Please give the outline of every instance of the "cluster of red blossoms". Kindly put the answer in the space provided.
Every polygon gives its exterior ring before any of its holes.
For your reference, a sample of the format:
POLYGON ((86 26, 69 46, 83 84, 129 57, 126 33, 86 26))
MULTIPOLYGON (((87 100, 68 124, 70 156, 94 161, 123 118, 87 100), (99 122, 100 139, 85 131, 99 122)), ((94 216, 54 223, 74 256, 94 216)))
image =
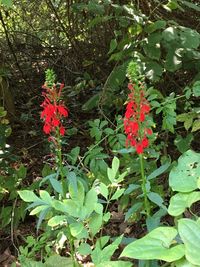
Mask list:
POLYGON ((147 123, 146 116, 150 111, 150 106, 147 100, 146 100, 144 91, 142 85, 135 84, 129 83, 128 86, 130 93, 128 96, 128 103, 126 107, 126 109, 124 121, 124 126, 125 132, 127 136, 126 142, 126 146, 130 145, 135 148, 138 154, 142 154, 145 148, 147 148, 149 145, 148 135, 152 135, 152 130, 148 127, 147 123))
POLYGON ((43 110, 41 114, 41 118, 42 120, 43 118, 44 122, 43 130, 45 134, 51 134, 59 132, 62 137, 65 133, 65 129, 63 126, 61 121, 62 117, 67 117, 68 115, 68 110, 60 99, 62 90, 64 86, 64 84, 60 84, 59 88, 57 88, 57 85, 53 85, 50 89, 46 84, 42 87, 45 91, 43 93, 44 99, 43 104, 42 102, 41 107, 43 107, 43 110))

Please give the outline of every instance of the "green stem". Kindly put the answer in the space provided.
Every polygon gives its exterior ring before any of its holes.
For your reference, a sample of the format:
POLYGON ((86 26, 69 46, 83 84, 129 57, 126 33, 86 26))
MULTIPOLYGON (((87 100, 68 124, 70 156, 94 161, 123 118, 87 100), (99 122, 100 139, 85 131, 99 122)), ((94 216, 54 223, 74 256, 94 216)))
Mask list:
POLYGON ((144 154, 141 154, 139 155, 140 159, 140 166, 141 170, 142 184, 142 189, 144 197, 144 204, 147 217, 151 216, 150 215, 150 207, 149 202, 147 196, 146 184, 147 182, 144 170, 143 155, 144 154))
POLYGON ((62 190, 63 198, 66 198, 66 193, 67 193, 65 181, 65 177, 63 172, 63 168, 62 153, 62 148, 60 136, 59 131, 58 129, 56 139, 57 143, 57 147, 56 151, 57 155, 57 161, 58 167, 60 171, 61 180, 62 186, 62 190))

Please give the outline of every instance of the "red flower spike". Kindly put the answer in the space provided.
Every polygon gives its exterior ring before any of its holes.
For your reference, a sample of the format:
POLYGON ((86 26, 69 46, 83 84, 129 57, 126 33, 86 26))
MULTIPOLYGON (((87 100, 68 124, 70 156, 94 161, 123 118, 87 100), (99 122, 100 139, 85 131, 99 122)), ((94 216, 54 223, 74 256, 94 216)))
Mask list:
POLYGON ((150 110, 150 106, 148 102, 145 97, 145 89, 142 83, 138 83, 138 86, 135 87, 130 83, 129 82, 128 87, 131 92, 128 96, 128 103, 126 107, 126 109, 124 121, 124 130, 127 136, 126 142, 126 146, 131 145, 129 146, 135 147, 136 151, 139 155, 143 153, 145 148, 149 147, 149 141, 146 135, 150 135, 152 134, 152 130, 148 127, 147 114, 149 114, 150 110))
POLYGON ((61 84, 59 89, 57 89, 56 85, 53 85, 52 88, 48 88, 46 84, 42 87, 46 91, 42 93, 45 99, 41 105, 42 106, 43 110, 40 117, 44 120, 44 123, 43 130, 45 134, 54 134, 58 132, 63 136, 65 134, 65 130, 63 126, 61 121, 63 117, 67 117, 68 115, 68 111, 64 104, 60 100, 61 93, 64 86, 64 84, 61 84))

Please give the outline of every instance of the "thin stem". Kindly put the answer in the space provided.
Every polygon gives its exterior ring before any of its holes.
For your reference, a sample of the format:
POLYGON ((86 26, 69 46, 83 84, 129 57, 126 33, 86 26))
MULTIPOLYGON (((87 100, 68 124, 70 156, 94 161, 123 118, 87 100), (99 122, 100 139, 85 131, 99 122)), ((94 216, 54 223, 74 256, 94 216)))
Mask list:
POLYGON ((57 140, 57 147, 56 151, 57 155, 57 161, 58 167, 60 171, 61 180, 62 186, 62 190, 63 198, 66 198, 66 194, 67 192, 65 182, 65 177, 63 172, 63 168, 62 153, 62 148, 60 136, 59 129, 57 131, 56 142, 57 140))
POLYGON ((147 182, 144 170, 143 155, 144 154, 141 154, 139 155, 140 159, 140 166, 141 170, 142 184, 142 189, 144 197, 144 201, 145 209, 147 217, 151 216, 150 215, 150 207, 149 202, 147 197, 146 182, 147 182))

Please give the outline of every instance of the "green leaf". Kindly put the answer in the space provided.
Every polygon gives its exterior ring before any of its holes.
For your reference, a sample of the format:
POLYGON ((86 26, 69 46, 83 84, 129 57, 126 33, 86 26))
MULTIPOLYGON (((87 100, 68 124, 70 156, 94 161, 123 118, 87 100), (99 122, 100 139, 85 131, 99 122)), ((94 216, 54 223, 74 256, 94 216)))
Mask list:
POLYGON ((106 261, 102 263, 96 265, 96 267, 129 267, 133 266, 131 262, 119 261, 106 261))
POLYGON ((148 199, 160 207, 166 210, 166 208, 163 204, 164 201, 161 196, 157 193, 153 192, 149 192, 147 195, 148 199))
POLYGON ((130 208, 129 209, 126 213, 125 216, 125 221, 126 221, 135 213, 143 206, 143 203, 141 202, 137 202, 139 203, 136 203, 130 208))
POLYGON ((181 58, 178 53, 178 50, 173 48, 169 50, 166 57, 165 65, 164 65, 166 69, 167 70, 171 72, 173 72, 181 68, 182 64, 182 62, 181 58))
POLYGON ((30 212, 30 215, 34 215, 37 214, 46 209, 50 206, 47 205, 41 205, 37 207, 30 212))
POLYGON ((194 96, 197 97, 199 97, 200 95, 200 81, 196 81, 193 86, 192 88, 194 96))
POLYGON ((69 192, 72 199, 73 200, 77 201, 77 203, 78 201, 80 205, 83 205, 85 197, 85 192, 84 187, 82 183, 83 182, 77 181, 77 191, 76 189, 71 182, 69 185, 69 192))
POLYGON ((188 261, 195 265, 200 266, 200 224, 190 219, 180 219, 178 222, 178 229, 180 236, 184 243, 185 247, 185 256, 188 261))
POLYGON ((108 196, 108 190, 107 186, 103 183, 101 183, 100 186, 100 193, 106 200, 108 196))
POLYGON ((178 160, 178 165, 172 168, 169 175, 169 184, 173 191, 186 192, 190 192, 198 188, 197 183, 197 181, 200 175, 200 154, 195 152, 191 150, 189 150, 183 154, 178 160))
POLYGON ((40 193, 39 191, 41 199, 46 203, 50 205, 51 205, 52 201, 52 199, 48 192, 44 190, 40 190, 40 193))
POLYGON ((101 252, 100 258, 100 262, 96 262, 98 263, 102 263, 106 261, 109 261, 111 258, 113 254, 120 244, 122 240, 123 236, 122 235, 120 236, 119 237, 115 239, 113 243, 105 247, 101 252))
POLYGON ((145 74, 146 75, 148 79, 155 81, 156 81, 161 77, 163 69, 162 66, 155 61, 149 61, 144 65, 146 65, 145 74))
POLYGON ((175 262, 175 267, 199 267, 196 265, 194 265, 188 261, 184 258, 185 259, 181 259, 175 262))
POLYGON ((111 54, 117 47, 117 40, 116 39, 112 39, 110 43, 110 48, 108 54, 111 54))
POLYGON ((200 192, 193 192, 189 193, 178 193, 171 197, 170 202, 170 204, 168 208, 168 213, 173 216, 178 216, 182 214, 186 209, 186 208, 190 208, 192 204, 200 200, 200 192))
POLYGON ((162 20, 157 20, 159 21, 156 21, 152 23, 151 23, 144 28, 144 31, 148 33, 151 33, 155 31, 160 29, 164 29, 166 26, 166 21, 162 20))
POLYGON ((115 200, 120 198, 124 192, 126 190, 123 188, 121 189, 117 189, 117 190, 113 195, 111 198, 111 200, 115 200))
POLYGON ((67 216, 63 215, 57 215, 53 217, 48 221, 48 225, 51 227, 55 227, 55 226, 63 224, 65 222, 66 224, 67 220, 67 216))
POLYGON ((191 2, 183 0, 178 0, 182 3, 180 4, 183 4, 188 7, 195 10, 196 11, 200 11, 200 6, 191 2))
POLYGON ((89 244, 85 243, 81 243, 81 244, 78 248, 78 252, 82 255, 87 255, 91 254, 92 250, 89 244))
POLYGON ((84 206, 86 207, 87 216, 88 216, 94 211, 95 207, 96 204, 98 199, 97 198, 97 194, 94 188, 91 188, 86 195, 85 202, 84 206))
POLYGON ((107 172, 108 177, 112 184, 114 181, 114 180, 116 177, 119 167, 119 159, 116 157, 114 157, 112 163, 112 169, 108 167, 107 172))
POLYGON ((193 134, 189 133, 191 134, 189 134, 184 138, 183 139, 181 135, 177 135, 176 139, 174 140, 174 144, 177 146, 178 150, 182 153, 186 152, 190 147, 191 143, 193 140, 193 134))
POLYGON ((71 258, 63 257, 62 257, 58 255, 53 255, 51 256, 46 260, 45 265, 44 267, 54 267, 58 265, 59 263, 59 267, 68 267, 73 266, 73 263, 71 258))
POLYGON ((195 120, 192 127, 192 132, 194 132, 200 129, 200 119, 196 120, 195 120))
POLYGON ((70 223, 69 225, 70 231, 72 236, 77 238, 78 239, 86 238, 88 237, 88 233, 86 229, 84 227, 83 223, 79 222, 74 222, 76 223, 70 223))
POLYGON ((171 227, 158 227, 142 238, 133 242, 126 247, 125 248, 120 256, 121 257, 127 257, 136 259, 151 260, 156 259, 165 261, 170 262, 172 262, 181 258, 184 256, 184 245, 177 245, 170 248, 170 246, 173 242, 177 234, 177 230, 175 228, 171 227))
POLYGON ((100 229, 102 225, 102 219, 103 221, 102 215, 95 213, 97 214, 94 214, 90 217, 88 225, 92 235, 95 236, 96 234, 100 229))
POLYGON ((147 180, 150 180, 155 178, 162 174, 166 171, 167 171, 167 170, 170 166, 170 162, 166 162, 166 163, 158 168, 149 175, 147 176, 147 180))
POLYGON ((1 3, 6 6, 9 7, 11 7, 13 5, 13 1, 11 0, 1 0, 1 3))
POLYGON ((18 195, 19 194, 21 199, 26 202, 37 202, 37 201, 41 202, 40 198, 37 197, 34 192, 33 192, 29 190, 21 190, 23 191, 18 191, 18 195))
POLYGON ((82 105, 82 110, 87 111, 89 111, 93 109, 98 106, 99 101, 100 97, 100 93, 98 93, 94 95, 90 98, 89 99, 86 103, 84 103, 83 107, 82 105))

